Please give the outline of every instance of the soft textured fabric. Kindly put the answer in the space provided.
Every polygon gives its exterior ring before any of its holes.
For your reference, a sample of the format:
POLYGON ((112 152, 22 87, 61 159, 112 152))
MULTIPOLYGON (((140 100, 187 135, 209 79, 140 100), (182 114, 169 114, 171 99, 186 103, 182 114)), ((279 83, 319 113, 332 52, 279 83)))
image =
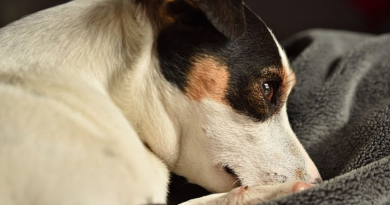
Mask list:
POLYGON ((320 30, 311 30, 294 36, 284 43, 285 48, 297 77, 297 84, 288 101, 288 110, 291 126, 317 166, 325 182, 312 189, 268 202, 263 204, 390 204, 390 59, 390 35, 375 36, 338 31, 320 30))

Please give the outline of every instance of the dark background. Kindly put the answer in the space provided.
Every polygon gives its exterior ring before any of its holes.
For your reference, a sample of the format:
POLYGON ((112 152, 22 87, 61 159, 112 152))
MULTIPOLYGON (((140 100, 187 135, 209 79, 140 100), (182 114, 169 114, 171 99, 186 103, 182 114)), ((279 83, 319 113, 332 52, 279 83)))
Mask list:
MULTIPOLYGON (((306 29, 315 28, 330 28, 364 32, 375 33, 381 33, 390 32, 390 0, 244 0, 246 4, 262 18, 274 32, 279 39, 282 40, 293 34, 306 29)), ((69 0, 0 0, 0 27, 1 27, 26 15, 43 9, 67 2, 69 0)))

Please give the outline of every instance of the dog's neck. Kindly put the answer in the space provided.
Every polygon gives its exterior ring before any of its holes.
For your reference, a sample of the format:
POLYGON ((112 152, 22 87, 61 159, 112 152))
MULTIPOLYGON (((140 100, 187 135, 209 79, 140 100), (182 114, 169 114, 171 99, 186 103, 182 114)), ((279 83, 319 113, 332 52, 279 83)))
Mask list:
POLYGON ((117 74, 110 83, 109 91, 112 98, 122 111, 138 134, 142 141, 172 169, 179 153, 179 135, 178 124, 173 117, 170 107, 171 103, 181 103, 174 100, 177 99, 182 99, 184 104, 186 102, 181 96, 177 96, 179 92, 171 85, 166 81, 159 70, 158 62, 153 53, 153 45, 152 40, 146 40, 141 53, 135 64, 130 68, 128 68, 117 74))
POLYGON ((30 78, 39 73, 46 75, 48 80, 53 81, 59 76, 68 75, 71 82, 78 81, 83 83, 88 87, 92 87, 107 96, 111 97, 124 114, 143 142, 170 167, 174 166, 179 150, 178 127, 170 112, 169 104, 177 103, 179 91, 171 92, 174 87, 164 80, 159 68, 154 46, 154 33, 149 21, 142 8, 133 1, 123 0, 101 1, 99 6, 98 0, 81 0, 49 9, 29 17, 5 28, 0 33, 1 50, 0 73, 4 72, 9 73, 18 72, 30 78), (19 36, 24 41, 16 44, 7 33, 19 36), (68 12, 57 12, 64 9, 68 12), (26 24, 31 26, 26 30, 26 24), (48 31, 42 34, 42 30, 48 31))
MULTIPOLYGON (((97 42, 106 43, 99 48, 107 48, 107 51, 97 51, 100 52, 105 52, 101 58, 106 61, 100 64, 108 66, 101 67, 104 71, 97 72, 93 69, 92 76, 103 88, 113 100, 123 113, 137 133, 143 143, 172 169, 175 165, 180 149, 179 142, 180 130, 171 108, 169 106, 176 103, 187 103, 186 99, 180 95, 180 91, 165 80, 160 70, 156 52, 154 48, 155 44, 155 36, 150 22, 145 13, 140 6, 131 1, 112 1, 111 9, 107 9, 100 11, 90 12, 97 16, 91 16, 91 21, 106 22, 106 26, 97 27, 96 34, 97 42), (119 24, 111 24, 114 22, 122 22, 119 24), (107 18, 121 18, 119 20, 107 18)), ((109 8, 106 4, 104 8, 109 8)))
POLYGON ((125 17, 122 22, 131 25, 122 27, 123 33, 123 44, 125 45, 122 52, 126 53, 124 67, 116 71, 108 81, 106 88, 114 101, 122 111, 137 133, 146 146, 168 165, 170 169, 174 168, 180 150, 179 141, 180 132, 177 120, 174 116, 174 111, 168 106, 178 103, 186 104, 188 102, 178 89, 165 80, 160 70, 154 43, 155 34, 146 16, 138 6, 133 10, 134 18, 125 17))

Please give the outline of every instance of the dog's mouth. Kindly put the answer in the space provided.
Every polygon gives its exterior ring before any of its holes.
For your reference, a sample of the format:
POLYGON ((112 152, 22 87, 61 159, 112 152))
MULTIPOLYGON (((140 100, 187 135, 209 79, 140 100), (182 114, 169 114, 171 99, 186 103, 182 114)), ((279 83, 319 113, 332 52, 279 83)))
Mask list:
POLYGON ((242 186, 242 183, 239 177, 235 172, 233 169, 228 166, 224 166, 223 168, 226 173, 234 177, 236 180, 233 184, 232 186, 239 185, 237 186, 242 186))

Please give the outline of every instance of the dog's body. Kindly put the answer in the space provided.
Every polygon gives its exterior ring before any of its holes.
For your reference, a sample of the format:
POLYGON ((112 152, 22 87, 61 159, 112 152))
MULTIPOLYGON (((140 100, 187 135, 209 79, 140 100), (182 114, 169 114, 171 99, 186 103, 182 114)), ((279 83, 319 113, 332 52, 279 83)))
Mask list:
POLYGON ((16 205, 23 204, 132 204, 165 203, 170 170, 214 192, 226 192, 241 185, 250 189, 238 188, 227 194, 216 194, 189 203, 205 202, 215 204, 235 198, 235 194, 245 192, 249 198, 239 200, 244 203, 267 199, 290 192, 296 181, 314 182, 320 176, 314 165, 300 144, 289 126, 284 103, 292 87, 293 76, 283 52, 271 33, 262 22, 238 1, 223 1, 179 0, 175 1, 103 0, 78 0, 34 14, 0 30, 0 204, 16 205), (224 21, 217 9, 224 9, 224 21))

